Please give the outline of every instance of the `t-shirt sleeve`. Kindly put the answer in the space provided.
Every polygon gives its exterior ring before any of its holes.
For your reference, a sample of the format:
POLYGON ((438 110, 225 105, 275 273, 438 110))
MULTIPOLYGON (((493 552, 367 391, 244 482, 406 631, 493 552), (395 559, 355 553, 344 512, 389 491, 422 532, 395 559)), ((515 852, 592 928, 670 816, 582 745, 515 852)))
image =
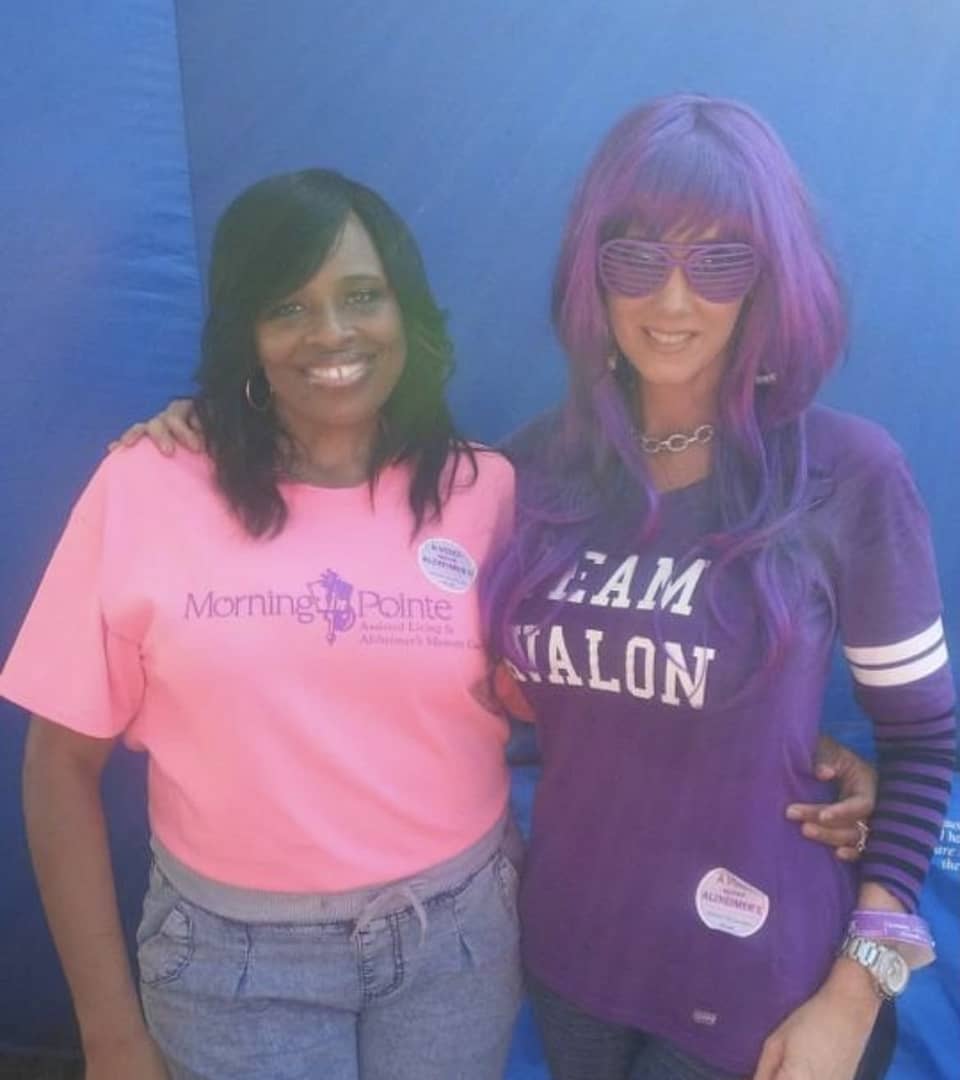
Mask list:
POLYGON ((861 866, 862 879, 883 884, 913 911, 942 823, 948 799, 955 756, 955 694, 942 618, 940 595, 927 515, 902 454, 892 445, 882 458, 840 488, 841 522, 836 595, 840 637, 858 701, 873 722, 878 755, 879 793, 869 841, 861 866))
POLYGON ((139 646, 112 631, 104 612, 106 569, 111 559, 108 540, 108 468, 102 465, 75 505, 0 676, 0 694, 30 711, 83 734, 98 737, 114 737, 122 732, 133 717, 142 698, 144 683, 139 646))

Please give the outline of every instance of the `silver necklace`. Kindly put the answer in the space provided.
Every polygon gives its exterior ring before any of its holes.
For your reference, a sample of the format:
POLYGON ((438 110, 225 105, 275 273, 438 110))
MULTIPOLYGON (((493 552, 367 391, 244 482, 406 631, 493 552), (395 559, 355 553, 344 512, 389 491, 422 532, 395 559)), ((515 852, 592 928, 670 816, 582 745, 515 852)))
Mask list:
POLYGON ((708 423, 697 426, 691 434, 678 432, 661 439, 647 436, 639 432, 635 433, 641 450, 644 454, 655 455, 663 452, 680 453, 695 445, 706 445, 714 439, 715 429, 713 425, 708 423))

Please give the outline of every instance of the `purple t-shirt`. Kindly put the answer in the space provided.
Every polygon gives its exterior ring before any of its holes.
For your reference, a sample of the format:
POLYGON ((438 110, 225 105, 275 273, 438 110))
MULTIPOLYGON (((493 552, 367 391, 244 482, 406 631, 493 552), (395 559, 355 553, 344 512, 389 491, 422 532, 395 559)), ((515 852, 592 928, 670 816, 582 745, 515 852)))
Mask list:
POLYGON ((897 445, 876 425, 817 406, 807 416, 808 454, 816 497, 792 539, 808 547, 827 587, 811 585, 794 612, 795 630, 785 659, 771 674, 756 678, 763 645, 745 574, 731 568, 711 585, 709 561, 685 557, 705 533, 719 526, 710 480, 663 495, 659 533, 648 544, 626 548, 597 539, 565 576, 521 609, 523 664, 517 673, 536 712, 543 765, 521 898, 525 960, 535 977, 591 1014, 657 1035, 720 1068, 744 1073, 754 1068, 764 1037, 827 976, 855 898, 858 874, 883 883, 912 908, 942 817, 953 745, 953 690, 940 616, 940 600, 925 514, 897 445), (849 661, 858 700, 873 721, 880 752, 881 792, 870 845, 859 871, 837 860, 831 849, 809 841, 783 815, 788 802, 830 801, 831 791, 811 774, 835 637, 849 661))

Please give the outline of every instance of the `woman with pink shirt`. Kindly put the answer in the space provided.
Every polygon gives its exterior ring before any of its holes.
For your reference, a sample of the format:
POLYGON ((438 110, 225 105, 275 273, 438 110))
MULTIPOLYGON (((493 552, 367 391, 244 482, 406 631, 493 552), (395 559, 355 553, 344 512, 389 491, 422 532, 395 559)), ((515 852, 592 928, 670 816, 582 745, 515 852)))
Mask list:
MULTIPOLYGON (((246 191, 224 213, 215 236, 196 413, 205 453, 165 456, 148 442, 106 459, 79 500, 1 677, 0 692, 33 712, 25 765, 25 815, 43 900, 74 998, 91 1080, 307 1080, 496 1080, 502 1073, 520 992, 515 859, 508 854, 507 721, 485 703, 486 665, 476 595, 476 574, 513 523, 513 471, 503 457, 465 442, 451 421, 443 395, 453 355, 414 241, 401 221, 374 192, 333 172, 313 170, 263 180, 246 191), (150 756, 148 793, 154 862, 138 938, 144 1022, 123 946, 99 796, 99 776, 117 738, 150 756)), ((842 824, 820 836, 834 845, 854 844, 858 831, 842 824)), ((862 798, 843 809, 863 815, 862 798)))
POLYGON ((215 236, 197 409, 208 452, 167 458, 149 444, 106 458, 77 504, 0 680, 0 692, 34 713, 26 750, 25 805, 31 848, 49 921, 71 986, 91 1080, 306 1080, 448 1080, 453 1076, 492 1080, 502 1073, 520 993, 515 866, 504 850, 508 800, 507 722, 475 693, 487 671, 475 597, 477 568, 510 524, 514 475, 505 458, 469 444, 456 432, 443 397, 453 353, 410 232, 377 194, 332 172, 313 170, 264 180, 243 193, 223 215, 215 236), (117 918, 98 784, 101 770, 117 738, 149 754, 149 803, 154 863, 138 939, 144 1026, 117 918))

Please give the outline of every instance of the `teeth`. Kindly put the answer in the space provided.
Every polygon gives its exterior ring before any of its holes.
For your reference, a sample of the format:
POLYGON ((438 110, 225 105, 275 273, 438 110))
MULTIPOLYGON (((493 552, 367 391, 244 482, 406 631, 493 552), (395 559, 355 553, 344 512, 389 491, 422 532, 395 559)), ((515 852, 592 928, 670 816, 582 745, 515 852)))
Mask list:
POLYGON ((664 332, 651 329, 647 329, 647 333, 655 343, 666 346, 677 346, 687 342, 693 336, 693 332, 664 332))
POLYGON ((357 381, 364 376, 368 368, 366 360, 334 365, 324 365, 307 368, 305 374, 307 379, 310 383, 327 386, 343 386, 357 381))

